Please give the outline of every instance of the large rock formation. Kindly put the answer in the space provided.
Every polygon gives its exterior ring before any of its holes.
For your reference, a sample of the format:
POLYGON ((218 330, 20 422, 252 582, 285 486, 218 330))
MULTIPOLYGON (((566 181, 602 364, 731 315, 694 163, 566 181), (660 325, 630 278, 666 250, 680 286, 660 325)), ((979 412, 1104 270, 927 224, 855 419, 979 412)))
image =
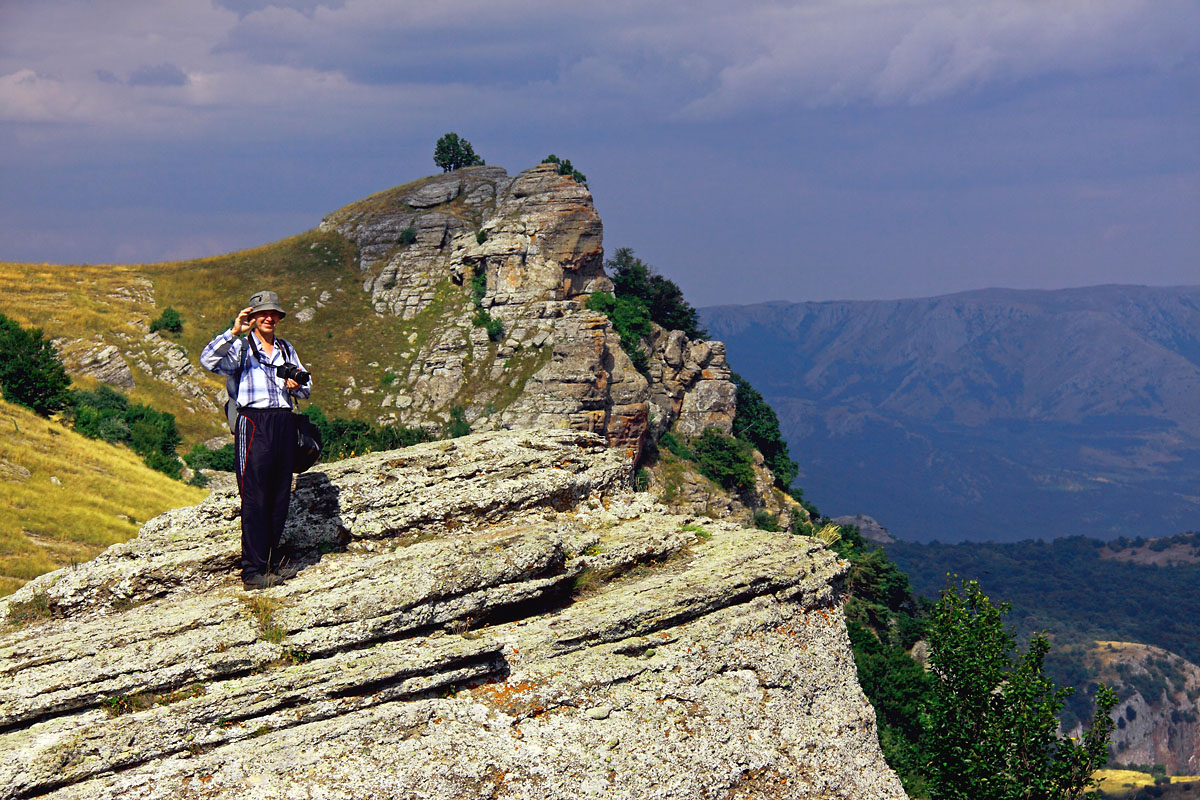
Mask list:
POLYGON ((857 684, 841 610, 844 563, 813 541, 665 513, 648 495, 630 492, 630 461, 593 434, 561 430, 487 433, 349 460, 299 477, 284 545, 303 570, 283 587, 247 595, 233 579, 238 549, 238 501, 230 490, 148 522, 137 539, 111 548, 93 562, 40 577, 0 604, 10 620, 27 620, 0 638, 0 798, 579 798, 904 798, 879 752, 873 714, 857 684))
POLYGON ((386 395, 380 399, 380 419, 420 425, 459 400, 476 428, 568 427, 602 434, 614 446, 639 454, 649 432, 656 436, 676 423, 688 435, 709 427, 731 430, 736 396, 720 342, 691 342, 682 333, 655 329, 646 376, 633 367, 607 317, 583 306, 590 292, 613 290, 603 270, 602 225, 587 188, 545 163, 510 177, 499 167, 469 167, 376 195, 327 216, 321 229, 336 232, 359 247, 364 284, 377 312, 416 322, 421 315, 437 316, 436 330, 414 335, 410 352, 381 355, 383 364, 403 377, 404 396, 386 395), (465 294, 447 289, 486 274, 487 290, 480 306, 504 324, 503 339, 492 343, 483 328, 471 324, 477 308, 452 302, 465 294))

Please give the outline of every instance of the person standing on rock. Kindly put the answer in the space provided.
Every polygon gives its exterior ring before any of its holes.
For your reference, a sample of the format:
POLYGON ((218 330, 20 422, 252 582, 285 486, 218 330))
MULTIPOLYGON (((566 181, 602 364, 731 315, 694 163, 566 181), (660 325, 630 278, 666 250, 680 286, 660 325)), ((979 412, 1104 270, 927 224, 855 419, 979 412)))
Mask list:
POLYGON ((259 589, 276 585, 295 573, 279 562, 278 546, 288 514, 296 433, 292 415, 293 397, 308 398, 313 384, 290 343, 276 335, 276 326, 285 315, 276 292, 260 291, 250 297, 249 306, 239 311, 231 329, 219 334, 203 349, 200 359, 204 368, 225 375, 230 401, 230 420, 235 436, 235 468, 241 501, 241 576, 246 589, 259 589))

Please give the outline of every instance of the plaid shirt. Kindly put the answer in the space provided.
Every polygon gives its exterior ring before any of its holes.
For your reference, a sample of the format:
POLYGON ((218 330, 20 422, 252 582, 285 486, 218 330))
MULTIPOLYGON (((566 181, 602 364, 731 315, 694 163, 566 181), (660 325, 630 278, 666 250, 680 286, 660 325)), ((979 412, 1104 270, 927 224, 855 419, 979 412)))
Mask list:
POLYGON ((275 367, 286 362, 304 369, 293 347, 283 339, 276 337, 275 345, 270 356, 266 356, 260 340, 256 345, 263 360, 256 358, 246 339, 234 336, 230 329, 214 338, 203 350, 200 357, 201 364, 211 371, 225 375, 227 379, 227 388, 231 386, 243 352, 248 350, 237 392, 237 407, 270 408, 288 408, 292 406, 291 396, 309 398, 312 387, 312 379, 289 393, 286 389, 284 379, 277 376, 275 367))

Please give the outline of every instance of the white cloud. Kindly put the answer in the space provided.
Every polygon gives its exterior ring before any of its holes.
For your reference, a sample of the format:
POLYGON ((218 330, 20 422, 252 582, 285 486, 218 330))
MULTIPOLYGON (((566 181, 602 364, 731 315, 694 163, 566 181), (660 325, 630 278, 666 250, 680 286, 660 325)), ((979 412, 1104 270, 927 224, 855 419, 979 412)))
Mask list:
POLYGON ((441 0, 435 3, 396 3, 391 0, 269 2, 265 0, 131 0, 114 5, 42 0, 8 12, 0 38, 0 118, 11 121, 74 121, 161 133, 273 116, 276 122, 312 120, 314 106, 345 119, 376 120, 491 117, 496 122, 520 123, 530 113, 601 119, 616 109, 658 120, 724 118, 746 113, 770 114, 800 107, 922 104, 1048 76, 1091 76, 1124 69, 1166 70, 1200 53, 1200 4, 1190 0, 756 0, 736 5, 718 0, 614 0, 606 4, 564 4, 547 0, 441 0))
MULTIPOLYGON (((964 3, 960 0, 821 0, 789 6, 759 5, 737 24, 743 33, 721 51, 724 64, 713 88, 687 106, 689 113, 699 116, 728 114, 763 103, 806 106, 857 104, 920 104, 971 92, 981 88, 1048 76, 1100 74, 1115 70, 1169 68, 1200 53, 1200 6, 1188 0, 1000 0, 964 3)), ((686 30, 673 47, 688 51, 691 37, 686 30)))

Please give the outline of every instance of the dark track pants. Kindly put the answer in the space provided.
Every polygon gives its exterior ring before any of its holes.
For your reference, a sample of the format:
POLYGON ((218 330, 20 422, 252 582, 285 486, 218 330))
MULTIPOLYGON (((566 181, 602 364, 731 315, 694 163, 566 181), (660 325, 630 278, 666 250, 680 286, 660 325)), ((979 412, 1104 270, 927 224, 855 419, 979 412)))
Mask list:
POLYGON ((235 467, 241 499, 242 550, 241 571, 243 579, 266 573, 279 562, 278 545, 288 515, 295 441, 295 430, 290 409, 270 409, 242 408, 238 420, 235 467))

